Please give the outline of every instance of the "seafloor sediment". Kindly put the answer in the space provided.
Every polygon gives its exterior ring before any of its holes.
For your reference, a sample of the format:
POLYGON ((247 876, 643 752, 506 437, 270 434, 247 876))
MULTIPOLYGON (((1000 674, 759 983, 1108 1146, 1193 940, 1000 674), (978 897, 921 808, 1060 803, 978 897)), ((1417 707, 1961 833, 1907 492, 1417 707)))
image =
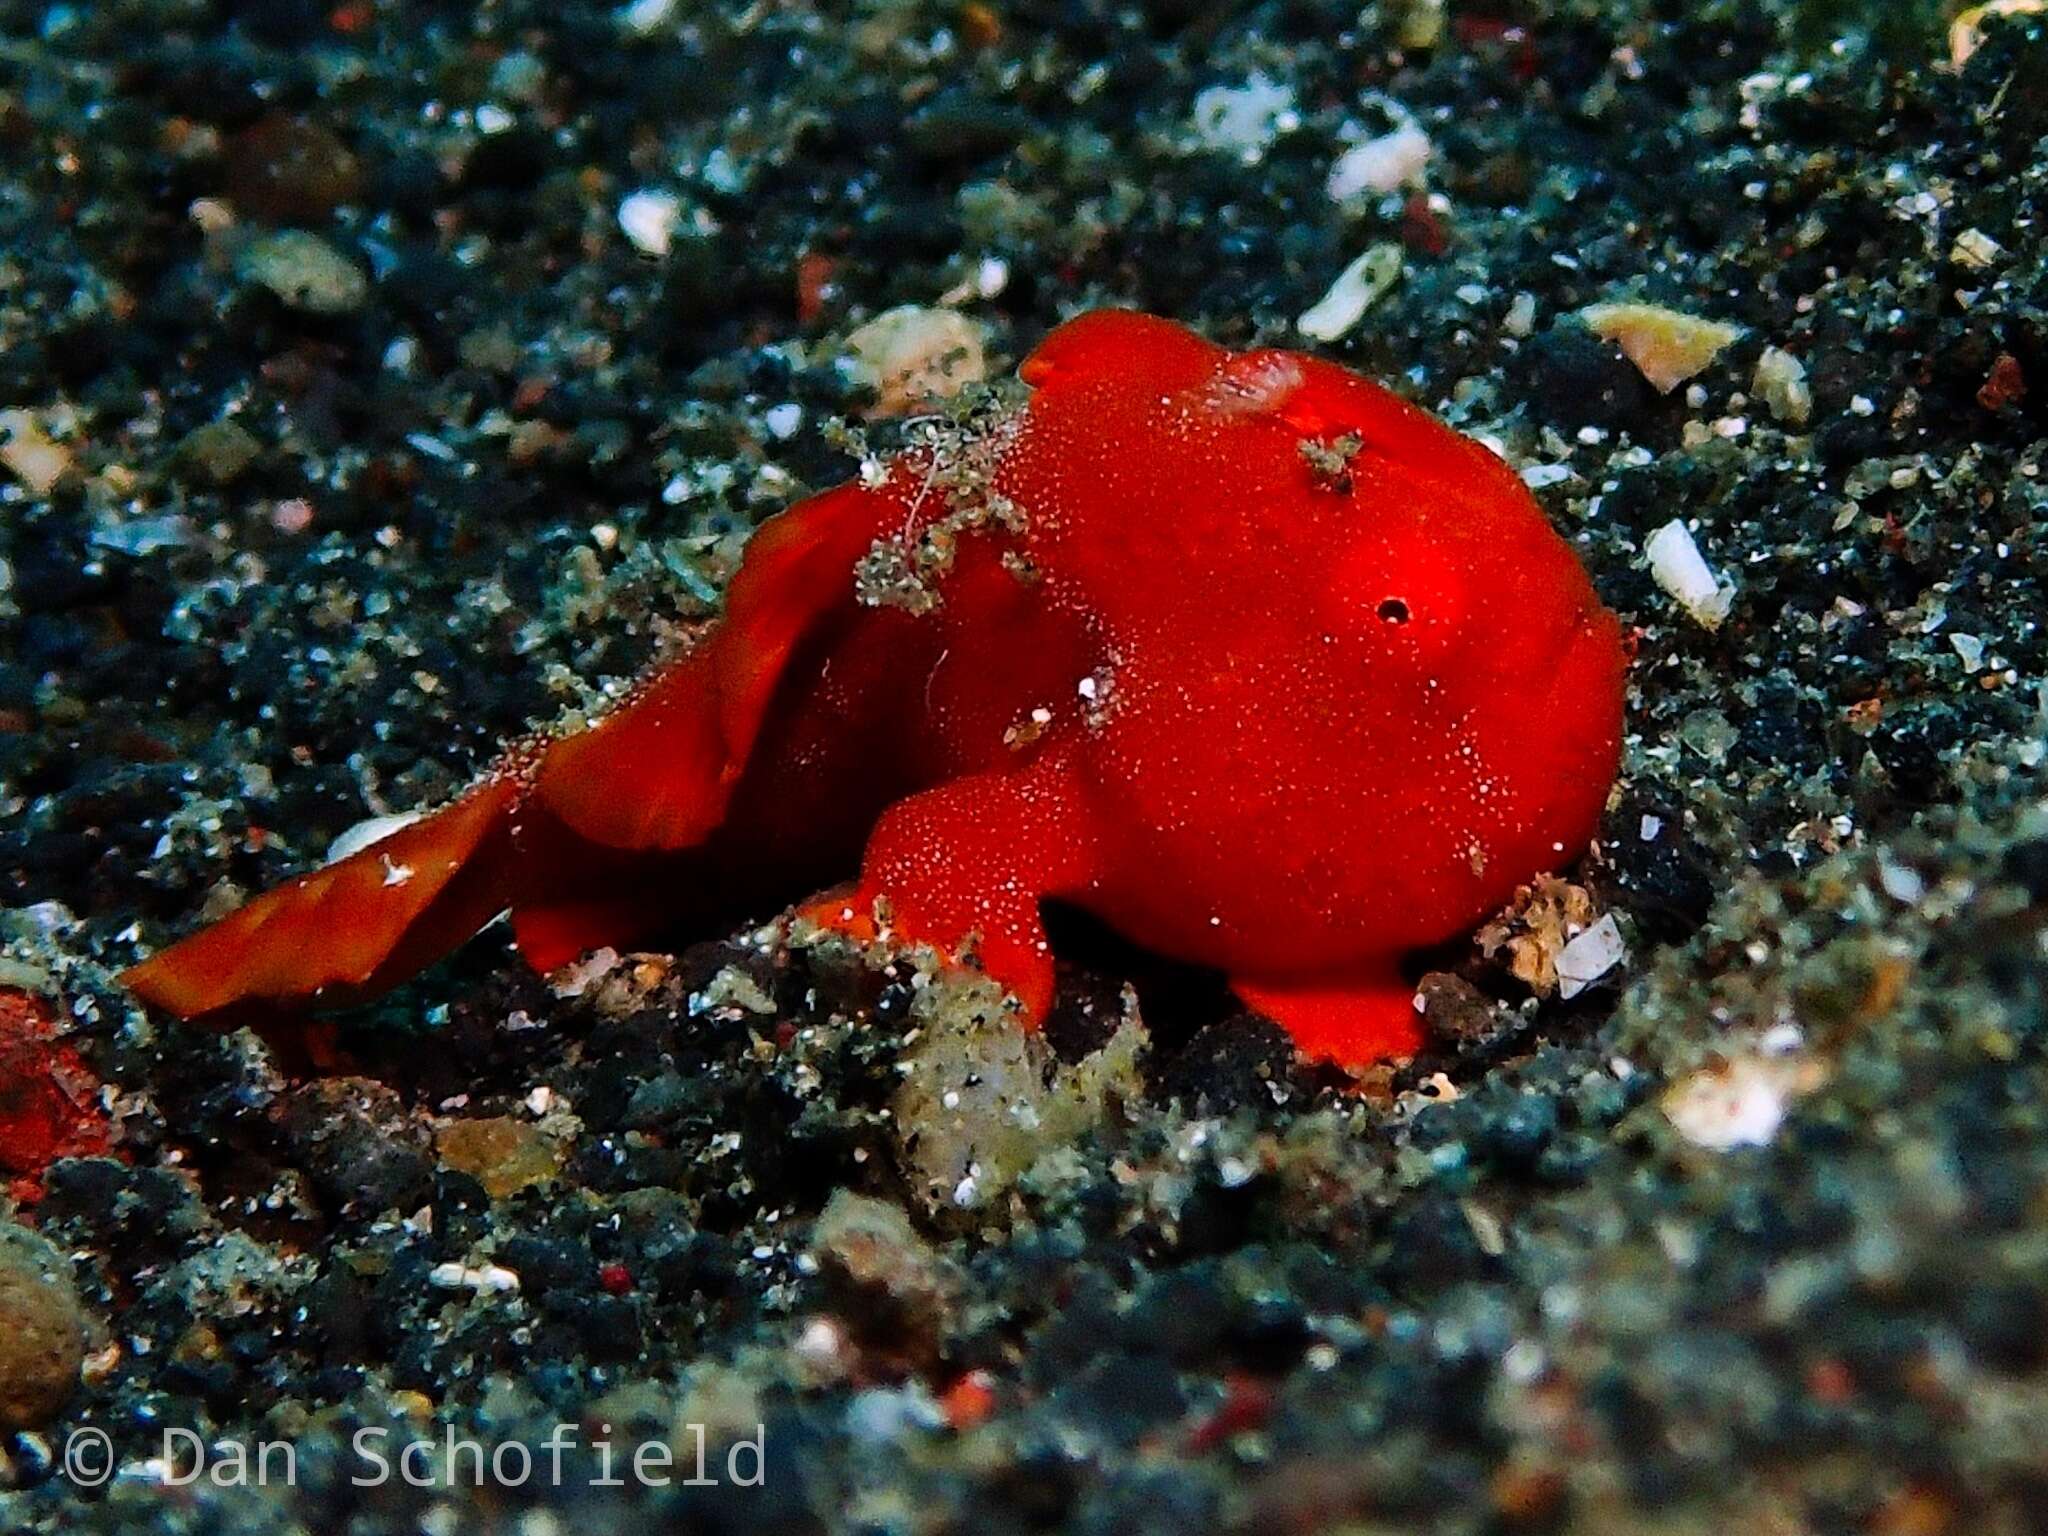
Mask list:
POLYGON ((0 1523, 11 1531, 760 1531, 2028 1533, 2048 1529, 2048 813, 2043 810, 2043 441, 2048 438, 2048 20, 2024 3, 1948 36, 1927 7, 996 0, 837 6, 119 0, 0 9, 0 1211, 0 1523), (1099 302, 1153 309, 1229 342, 1304 344, 1300 318, 1372 253, 1310 325, 1315 344, 1496 443, 1531 483, 1635 638, 1624 773, 1596 851, 1487 938, 1433 957, 1425 1056, 1354 1091, 1307 1069, 1216 983, 1075 928, 1047 1053, 1025 1047, 976 991, 764 928, 533 979, 489 936, 342 1027, 347 1075, 294 1078, 264 1043, 141 1018, 112 971, 319 855, 350 825, 445 796, 504 738, 597 701, 717 597, 754 522, 850 472, 850 438, 887 448, 860 328, 898 305, 964 315, 998 375, 1062 316, 1099 302), (561 1425, 578 1448, 519 1487, 369 1487, 357 1436, 542 1446, 561 1425), (1582 312, 1619 300, 1735 328, 1666 393, 1582 312), (290 1444, 292 1485, 166 1488, 165 1431, 202 1445, 290 1444), (688 1471, 700 1431, 713 1475, 758 1434, 760 1482, 604 1486, 599 1442, 671 1445, 688 1471), (1567 1000, 1554 973, 1559 942, 1610 915, 1629 955, 1567 1000), (1644 552, 1677 519, 1720 586, 1679 601, 1644 552))

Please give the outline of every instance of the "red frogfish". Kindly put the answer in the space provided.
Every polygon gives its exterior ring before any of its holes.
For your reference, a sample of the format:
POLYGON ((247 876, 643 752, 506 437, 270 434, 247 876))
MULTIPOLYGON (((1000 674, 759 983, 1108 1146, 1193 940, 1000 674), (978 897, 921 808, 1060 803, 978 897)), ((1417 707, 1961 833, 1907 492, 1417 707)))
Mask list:
POLYGON ((400 982, 507 912, 518 949, 537 970, 684 927, 759 916, 858 874, 807 910, 844 930, 924 944, 1001 982, 1030 1028, 1052 1005, 1056 977, 1040 903, 1069 902, 1143 947, 1224 971, 1242 1001, 1286 1027, 1303 1054, 1352 1068, 1415 1051, 1421 1036, 1403 956, 1463 932, 1534 875, 1572 860, 1591 839, 1618 767, 1625 661, 1619 628, 1577 559, 1506 463, 1417 408, 1339 366, 1288 350, 1229 351, 1176 324, 1132 311, 1093 311, 1056 328, 1019 368, 1029 398, 773 516, 751 537, 719 618, 593 725, 520 743, 454 801, 361 850, 282 885, 125 973, 133 994, 180 1017, 218 1019, 359 1001, 400 982))

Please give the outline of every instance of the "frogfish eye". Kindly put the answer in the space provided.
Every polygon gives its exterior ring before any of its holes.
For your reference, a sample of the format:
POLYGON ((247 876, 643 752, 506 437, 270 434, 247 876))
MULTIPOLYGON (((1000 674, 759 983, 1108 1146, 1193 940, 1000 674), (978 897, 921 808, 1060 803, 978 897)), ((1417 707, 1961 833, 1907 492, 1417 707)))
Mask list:
POLYGON ((1385 622, 1398 625, 1405 624, 1410 620, 1410 610, 1405 600, 1397 597, 1390 597, 1380 602, 1376 611, 1378 617, 1385 622))

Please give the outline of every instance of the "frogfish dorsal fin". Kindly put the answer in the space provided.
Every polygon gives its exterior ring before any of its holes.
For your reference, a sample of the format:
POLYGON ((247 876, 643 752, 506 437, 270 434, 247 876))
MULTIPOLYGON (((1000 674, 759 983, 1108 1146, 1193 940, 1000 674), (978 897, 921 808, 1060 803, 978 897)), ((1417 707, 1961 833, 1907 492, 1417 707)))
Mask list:
POLYGON ((697 845, 720 825, 792 659, 805 639, 855 609, 855 569, 863 554, 905 509, 894 494, 850 485, 823 494, 766 521, 752 537, 731 585, 724 616, 703 641, 654 675, 627 702, 586 730, 551 745, 535 782, 540 803, 575 834, 609 848, 675 851, 697 845))

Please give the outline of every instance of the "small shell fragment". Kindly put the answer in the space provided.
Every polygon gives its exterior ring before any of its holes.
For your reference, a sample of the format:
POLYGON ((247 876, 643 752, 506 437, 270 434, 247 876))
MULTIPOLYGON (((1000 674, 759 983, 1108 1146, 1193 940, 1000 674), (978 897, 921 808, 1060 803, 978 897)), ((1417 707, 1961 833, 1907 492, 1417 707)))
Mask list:
POLYGON ((1298 318, 1297 325, 1302 334, 1319 341, 1332 342, 1350 331, 1380 299, 1398 283, 1404 270, 1401 248, 1391 242, 1375 245, 1344 268, 1320 300, 1298 318))
POLYGON ((520 1278, 516 1272, 491 1263, 474 1266, 450 1261, 436 1266, 428 1275, 428 1283, 437 1289, 450 1290, 469 1290, 479 1295, 516 1293, 520 1288, 520 1278))
POLYGON ((1741 335, 1741 327, 1709 320, 1657 305, 1642 303, 1602 303, 1580 310, 1579 318, 1595 334, 1618 345, 1658 392, 1668 394, 1704 370, 1741 335))
POLYGON ((1960 70, 1984 43, 1984 22, 1990 18, 2036 15, 2048 10, 2048 0, 1989 0, 1989 3, 1974 5, 1957 13, 1950 25, 1948 35, 1951 66, 1960 70))
POLYGON ((1651 574, 1659 587, 1674 599, 1694 620, 1709 630, 1717 630, 1731 612, 1735 591, 1733 583, 1720 580, 1706 562, 1692 536, 1681 521, 1675 519, 1652 532, 1644 548, 1651 574))
POLYGON ((286 229, 259 238, 242 253, 236 265, 242 278, 269 290, 287 307, 310 314, 334 316, 354 312, 366 301, 370 281, 353 259, 308 230, 286 229))
POLYGON ((72 462, 71 452, 50 437, 34 414, 24 409, 0 410, 0 463, 35 497, 47 496, 72 462))
POLYGON ((1804 426, 1811 417, 1812 399, 1804 365, 1797 357, 1777 347, 1766 347, 1758 359, 1753 378, 1753 391, 1767 406, 1776 420, 1789 426, 1804 426))
POLYGON ((415 810, 370 817, 353 824, 335 837, 328 847, 325 863, 334 864, 393 835, 421 819, 423 812, 415 810))
POLYGON ((1556 964, 1560 999, 1571 999, 1605 976, 1627 957, 1627 948, 1615 918, 1610 912, 1569 941, 1559 953, 1556 964))
POLYGON ((1959 234, 1954 241, 1950 253, 1951 259, 1958 265, 1970 270, 1985 271, 1995 266, 2005 253, 1998 241, 1973 226, 1959 234))

